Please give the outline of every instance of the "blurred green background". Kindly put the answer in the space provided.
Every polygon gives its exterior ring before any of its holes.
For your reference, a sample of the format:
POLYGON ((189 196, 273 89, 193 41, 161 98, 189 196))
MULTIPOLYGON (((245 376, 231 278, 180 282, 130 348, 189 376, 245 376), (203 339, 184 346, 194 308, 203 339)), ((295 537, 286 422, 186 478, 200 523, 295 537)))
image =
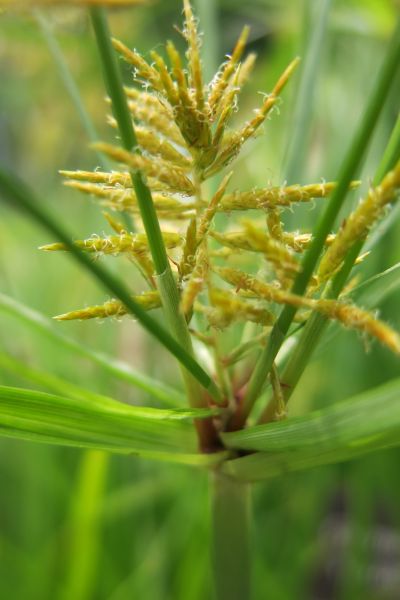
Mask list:
MULTIPOLYGON (((19 600, 86 599, 204 600, 212 597, 210 579, 207 474, 185 468, 1 439, 0 444, 0 597, 19 600)), ((252 25, 249 49, 259 55, 254 75, 243 94, 237 120, 247 118, 293 55, 303 56, 303 69, 284 93, 282 105, 235 167, 235 186, 245 189, 258 185, 321 181, 334 179, 369 94, 397 15, 394 0, 197 0, 197 13, 203 17, 203 50, 208 72, 230 51, 243 24, 252 25), (308 86, 301 88, 301 79, 316 60, 308 86)), ((400 498, 399 451, 391 450, 351 463, 286 476, 254 488, 254 600, 335 599, 395 600, 400 597, 400 498)), ((27 180, 77 238, 109 230, 96 204, 63 186, 58 169, 96 168, 97 163, 72 102, 64 88, 37 21, 31 14, 0 13, 0 159, 27 180)), ((0 203, 0 291, 50 316, 104 300, 104 294, 68 257, 41 254, 36 247, 53 240, 18 213, 0 203)), ((375 343, 368 351, 353 332, 343 332, 312 361, 291 404, 292 415, 340 400, 399 375, 399 362, 375 343)), ((101 370, 0 312, 0 351, 76 383, 128 402, 146 402, 143 394, 106 376, 101 370)), ((43 13, 58 41, 101 138, 112 141, 114 135, 105 124, 105 95, 89 21, 83 11, 61 9, 43 13)), ((178 372, 171 360, 130 319, 119 322, 60 323, 58 327, 86 346, 103 350, 177 386, 178 372)), ((168 0, 143 9, 114 11, 109 19, 114 35, 147 55, 150 49, 159 47, 169 37, 181 40, 173 25, 181 25, 181 0, 168 0)), ((397 116, 399 80, 380 119, 362 174, 363 190, 367 189, 397 116)), ((400 222, 397 218, 358 273, 364 278, 400 261, 400 222)), ((393 293, 379 309, 382 317, 400 330, 399 293, 393 293)), ((312 225, 318 215, 307 208, 285 216, 296 229, 312 225)), ((128 265, 110 260, 107 266, 119 270, 134 287, 136 275, 128 265)), ((0 368, 0 384, 33 385, 0 368)), ((132 81, 130 70, 123 66, 126 82, 132 81)), ((359 190, 350 201, 357 202, 359 190)))

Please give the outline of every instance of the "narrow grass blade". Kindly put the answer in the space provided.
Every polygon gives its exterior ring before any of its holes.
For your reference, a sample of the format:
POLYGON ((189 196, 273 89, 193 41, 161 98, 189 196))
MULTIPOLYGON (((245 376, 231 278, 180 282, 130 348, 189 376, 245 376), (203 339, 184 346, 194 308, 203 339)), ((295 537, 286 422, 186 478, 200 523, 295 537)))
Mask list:
MULTIPOLYGON (((105 397, 95 399, 69 399, 41 392, 4 386, 0 386, 0 435, 28 440, 79 447, 85 447, 119 453, 144 453, 149 456, 162 459, 177 454, 195 454, 197 450, 197 440, 194 426, 191 421, 208 417, 214 412, 204 409, 160 410, 126 405, 105 397)), ((184 461, 190 459, 183 457, 184 461)))
POLYGON ((112 292, 128 309, 148 332, 156 338, 193 376, 218 402, 220 397, 214 383, 209 376, 196 361, 169 333, 150 316, 146 312, 138 303, 133 300, 129 291, 124 284, 109 271, 97 263, 92 261, 88 255, 78 249, 71 241, 72 237, 41 204, 30 189, 16 176, 7 174, 4 170, 0 169, 0 190, 4 197, 21 208, 32 218, 53 234, 57 239, 65 244, 73 257, 93 275, 107 290, 112 292))
POLYGON ((221 434, 225 445, 230 448, 257 452, 246 457, 228 461, 223 467, 223 471, 230 475, 246 481, 260 480, 279 475, 287 472, 349 460, 370 452, 400 445, 400 377, 384 385, 322 410, 313 412, 306 416, 249 428, 241 431, 221 434))
POLYGON ((184 396, 174 389, 153 378, 148 377, 124 362, 80 344, 73 339, 59 332, 54 325, 52 321, 42 314, 30 308, 8 296, 0 293, 0 310, 7 313, 22 322, 31 329, 35 329, 50 339, 57 345, 86 358, 100 366, 103 370, 147 393, 168 406, 183 406, 185 401, 184 396))

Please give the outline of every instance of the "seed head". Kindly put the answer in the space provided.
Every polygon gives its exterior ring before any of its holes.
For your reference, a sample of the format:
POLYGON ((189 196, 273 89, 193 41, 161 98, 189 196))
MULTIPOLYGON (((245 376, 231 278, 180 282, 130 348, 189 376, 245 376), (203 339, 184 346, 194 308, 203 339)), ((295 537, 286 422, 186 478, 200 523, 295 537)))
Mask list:
MULTIPOLYGON (((332 278, 355 240, 364 239, 387 205, 396 200, 400 181, 400 163, 385 177, 380 186, 371 190, 337 233, 332 232, 325 241, 325 253, 303 296, 290 292, 292 284, 300 269, 299 255, 307 250, 313 239, 312 233, 305 231, 286 231, 283 211, 314 200, 327 198, 337 186, 335 182, 323 182, 304 185, 269 185, 248 190, 229 189, 235 172, 227 173, 213 189, 204 181, 224 170, 258 132, 281 98, 283 91, 299 64, 298 57, 291 61, 251 118, 236 129, 232 129, 232 118, 237 109, 240 94, 254 67, 255 55, 245 53, 250 30, 244 27, 231 53, 208 84, 204 82, 201 60, 201 41, 196 20, 189 0, 183 0, 184 24, 182 33, 187 45, 187 51, 181 55, 172 39, 166 43, 165 52, 151 51, 152 65, 137 50, 129 48, 118 40, 113 40, 114 48, 132 68, 137 86, 124 88, 133 121, 138 146, 130 152, 113 144, 101 142, 94 147, 118 165, 111 171, 62 171, 68 186, 92 196, 97 202, 113 211, 104 215, 114 234, 106 236, 92 236, 74 244, 97 257, 104 254, 123 255, 136 264, 152 290, 134 298, 148 310, 160 305, 148 241, 139 221, 140 211, 129 171, 140 170, 146 178, 163 231, 163 239, 170 256, 180 295, 180 308, 188 321, 198 312, 211 329, 222 330, 241 322, 250 322, 267 329, 274 323, 278 306, 285 305, 299 309, 298 319, 305 319, 314 311, 345 326, 375 337, 395 352, 400 352, 399 335, 368 311, 345 302, 321 298, 320 286, 332 278), (118 213, 130 212, 139 232, 128 231, 118 213)), ((115 299, 101 305, 61 315, 61 320, 125 315, 125 307, 115 299)), ((196 338, 206 340, 217 351, 216 334, 198 329, 197 324, 191 328, 196 338)), ((271 380, 277 406, 281 393, 278 372, 272 371, 271 380)), ((67 249, 63 244, 56 243, 41 247, 48 251, 67 249)), ((115 119, 109 115, 109 124, 115 129, 115 119)))

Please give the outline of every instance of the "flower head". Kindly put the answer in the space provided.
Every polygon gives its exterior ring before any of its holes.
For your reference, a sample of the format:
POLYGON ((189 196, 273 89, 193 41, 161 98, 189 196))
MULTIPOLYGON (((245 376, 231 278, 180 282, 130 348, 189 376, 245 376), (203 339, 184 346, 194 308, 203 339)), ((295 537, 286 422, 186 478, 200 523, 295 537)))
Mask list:
MULTIPOLYGON (((287 67, 251 119, 235 130, 231 125, 241 91, 251 73, 255 60, 254 54, 245 55, 249 29, 244 27, 232 52, 209 83, 205 82, 202 70, 200 37, 189 0, 184 0, 184 25, 182 33, 187 45, 185 56, 180 55, 172 40, 165 45, 166 60, 159 52, 151 51, 151 64, 136 49, 131 49, 118 40, 113 40, 114 49, 132 66, 136 85, 125 89, 139 147, 130 151, 108 143, 97 143, 96 148, 118 164, 113 172, 61 172, 67 179, 67 185, 94 196, 99 203, 116 212, 127 212, 132 215, 137 229, 142 229, 138 204, 129 174, 130 169, 141 169, 152 192, 156 212, 165 230, 164 242, 170 256, 181 295, 181 309, 189 322, 196 313, 208 322, 208 327, 219 331, 238 322, 249 321, 267 329, 274 323, 277 305, 285 304, 301 309, 300 318, 305 318, 311 310, 376 337, 396 352, 400 352, 399 337, 371 314, 344 301, 320 299, 321 285, 330 280, 341 264, 351 242, 365 236, 386 205, 395 200, 399 184, 399 165, 385 179, 380 187, 371 191, 337 235, 331 234, 326 241, 326 251, 316 276, 312 278, 305 296, 300 297, 289 290, 300 269, 300 257, 312 240, 311 232, 284 231, 280 211, 317 198, 325 198, 335 189, 335 183, 315 183, 307 185, 271 186, 245 191, 230 189, 231 172, 225 176, 213 195, 209 195, 204 182, 233 164, 245 144, 254 137, 276 104, 299 62, 297 57, 287 67), (217 229, 215 222, 217 214, 228 216, 217 229), (243 219, 245 210, 251 216, 243 219)), ((75 242, 85 251, 100 254, 125 255, 136 264, 154 295, 155 279, 145 234, 126 231, 110 214, 107 219, 117 235, 75 242)), ((116 302, 108 302, 102 307, 95 307, 62 315, 62 319, 104 317, 114 314, 123 315, 124 309, 116 302)), ((158 296, 143 296, 142 305, 150 310, 159 306, 158 296)), ((47 250, 65 249, 58 244, 43 247, 47 250)), ((195 331, 200 340, 207 332, 195 331)), ((110 115, 109 121, 113 128, 117 124, 110 115)))

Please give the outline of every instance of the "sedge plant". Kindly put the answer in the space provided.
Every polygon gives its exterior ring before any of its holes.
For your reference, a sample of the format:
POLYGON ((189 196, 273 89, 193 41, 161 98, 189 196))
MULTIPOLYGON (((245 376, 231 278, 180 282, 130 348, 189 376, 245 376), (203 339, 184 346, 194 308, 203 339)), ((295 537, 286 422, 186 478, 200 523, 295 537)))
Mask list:
MULTIPOLYGON (((336 221, 348 195, 357 193, 357 176, 378 119, 400 64, 400 34, 397 26, 357 132, 346 153, 336 181, 236 189, 233 184, 237 158, 273 114, 299 64, 298 57, 291 61, 248 121, 234 127, 240 94, 251 74, 257 57, 245 53, 249 30, 245 27, 231 53, 209 82, 204 78, 198 25, 189 0, 183 0, 183 35, 187 50, 182 56, 173 41, 167 41, 164 54, 152 50, 150 64, 142 55, 111 36, 103 7, 91 6, 90 13, 108 96, 109 120, 116 141, 92 143, 94 151, 104 157, 102 170, 60 171, 69 189, 91 196, 103 210, 110 234, 73 237, 40 205, 30 187, 3 168, 0 172, 0 189, 3 197, 22 208, 56 238, 40 248, 44 252, 67 251, 114 296, 100 305, 74 308, 55 317, 57 321, 134 318, 178 361, 183 383, 183 393, 96 353, 91 357, 113 373, 150 394, 161 408, 138 407, 30 372, 25 366, 26 374, 58 394, 52 395, 20 388, 0 387, 0 433, 6 436, 187 464, 210 472, 212 555, 215 590, 218 600, 250 598, 251 536, 251 485, 284 473, 348 460, 375 450, 399 445, 400 413, 398 400, 400 378, 357 397, 298 418, 288 417, 287 405, 326 328, 344 327, 385 346, 387 351, 400 355, 400 335, 362 303, 362 291, 377 279, 359 285, 351 276, 353 268, 368 256, 362 249, 371 231, 398 200, 400 184, 400 132, 397 124, 368 192, 338 227, 336 221), (312 232, 286 229, 283 212, 314 201, 324 204, 321 215, 312 232), (105 255, 128 259, 140 276, 143 286, 135 290, 95 260, 105 255), (135 85, 123 87, 117 56, 131 65, 135 85), (151 315, 162 310, 163 326, 151 315)), ((44 330, 50 330, 47 322, 5 296, 0 296, 1 308, 44 330)), ((392 271, 377 276, 383 287, 393 275, 392 271)), ((12 359, 3 356, 0 365, 13 369, 12 359)), ((63 344, 71 343, 63 334, 54 333, 63 344)))

